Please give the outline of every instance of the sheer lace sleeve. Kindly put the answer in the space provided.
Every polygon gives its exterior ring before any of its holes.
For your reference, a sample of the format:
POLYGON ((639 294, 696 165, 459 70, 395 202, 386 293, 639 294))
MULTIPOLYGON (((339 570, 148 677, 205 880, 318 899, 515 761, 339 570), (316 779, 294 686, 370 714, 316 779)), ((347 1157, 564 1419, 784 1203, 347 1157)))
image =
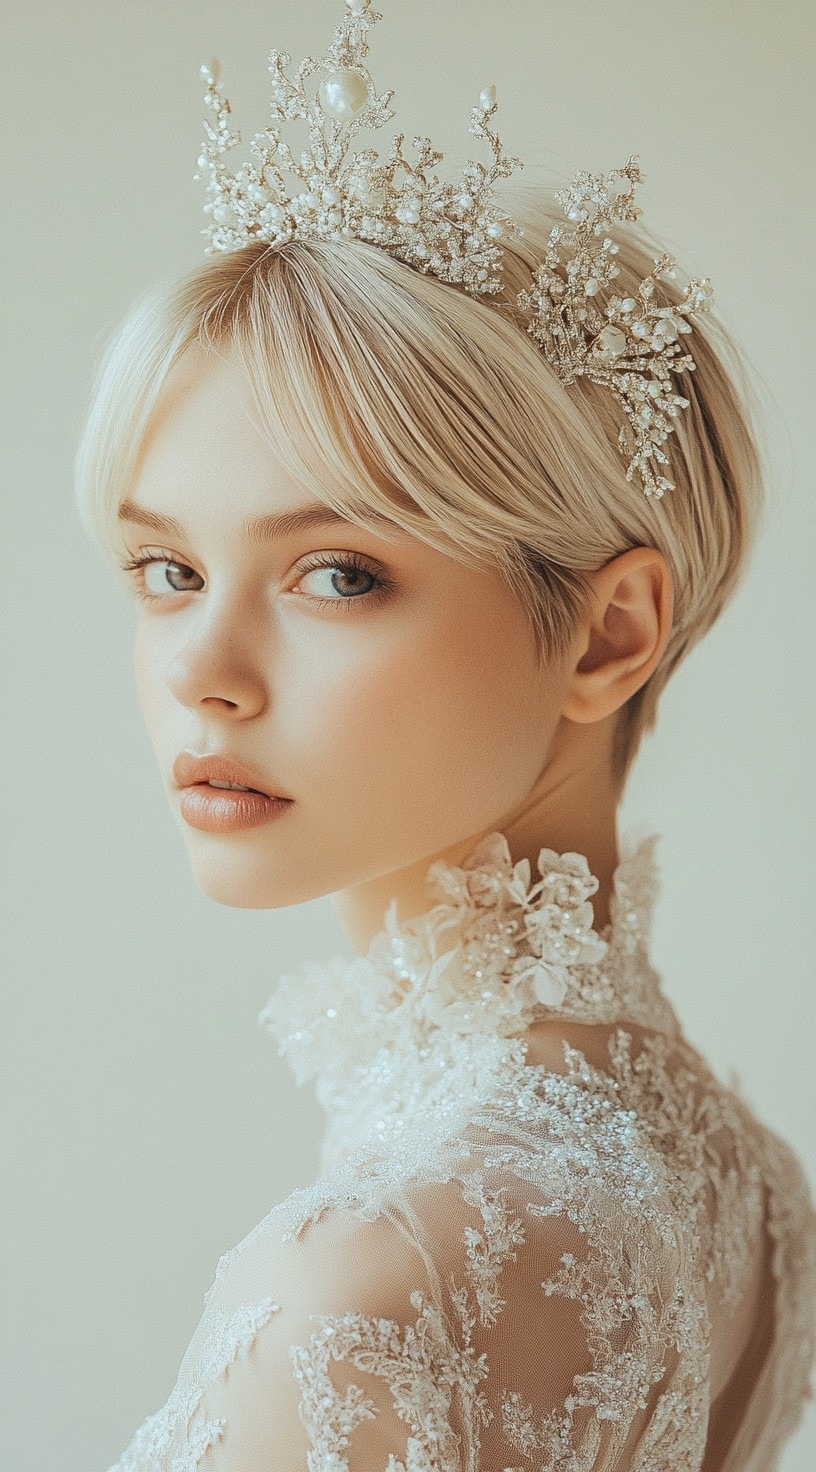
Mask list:
MULTIPOLYGON (((335 1206, 299 1236, 283 1240, 280 1232, 257 1235, 218 1280, 205 1316, 212 1326, 254 1321, 237 1353, 202 1396, 187 1434, 191 1447, 208 1448, 199 1465, 215 1472, 295 1472, 448 1465, 451 1456, 449 1414, 460 1364, 446 1364, 442 1347, 446 1337, 436 1319, 422 1255, 387 1212, 374 1221, 362 1220, 350 1211, 335 1206), (258 1288, 272 1284, 274 1292, 259 1300, 258 1288), (432 1447, 449 1459, 432 1460, 432 1447), (423 1447, 424 1460, 418 1460, 414 1443, 423 1447)), ((206 1343, 193 1341, 186 1358, 200 1376, 199 1357, 210 1358, 206 1343)))
POLYGON ((281 1243, 264 1242, 224 1275, 185 1357, 181 1377, 207 1385, 186 1425, 179 1419, 164 1465, 172 1472, 270 1472, 447 1472, 447 1468, 509 1468, 513 1458, 526 1467, 536 1446, 534 1465, 569 1465, 550 1457, 579 1433, 598 1451, 604 1440, 582 1406, 590 1382, 576 1384, 575 1376, 591 1376, 593 1360, 573 1288, 579 1286, 574 1264, 569 1291, 561 1296, 527 1280, 548 1268, 553 1279, 565 1271, 560 1250, 576 1233, 552 1222, 538 1232, 535 1256, 521 1257, 522 1225, 505 1201, 473 1187, 471 1209, 460 1196, 457 1212, 468 1240, 456 1273, 438 1243, 451 1224, 452 1191, 434 1192, 436 1228, 421 1233, 438 1262, 426 1261, 393 1221, 362 1222, 339 1210, 326 1215, 301 1242, 281 1243), (498 1284, 503 1268, 512 1272, 513 1311, 508 1313, 498 1284), (257 1297, 257 1270, 274 1281, 275 1293, 257 1297), (522 1303, 515 1296, 522 1284, 534 1289, 522 1303))
POLYGON ((406 1136, 403 1147, 358 1149, 312 1186, 289 1197, 222 1259, 169 1402, 137 1434, 115 1472, 398 1472, 637 1472, 702 1467, 710 1430, 722 1452, 717 1468, 768 1468, 771 1460, 729 1456, 736 1425, 751 1425, 754 1441, 780 1436, 798 1410, 812 1353, 810 1317, 814 1294, 813 1219, 804 1183, 781 1154, 772 1229, 778 1240, 775 1272, 792 1292, 777 1308, 776 1348, 756 1342, 756 1363, 738 1359, 739 1345, 756 1341, 755 1324, 773 1322, 775 1305, 751 1283, 766 1205, 760 1162, 736 1136, 736 1103, 717 1102, 684 1067, 693 1055, 655 1036, 636 1051, 622 1031, 595 1043, 598 1054, 610 1047, 614 1064, 602 1070, 566 1044, 564 1071, 508 1065, 491 1097, 459 1135, 406 1136), (671 1140, 672 1160, 656 1145, 671 1140), (773 1388, 784 1369, 786 1393, 773 1388))
POLYGON ((540 1172, 519 1142, 477 1147, 473 1139, 450 1179, 404 1181, 368 1220, 350 1206, 304 1197, 294 1213, 291 1198, 231 1253, 210 1291, 202 1320, 185 1356, 175 1394, 176 1416, 161 1460, 122 1462, 118 1472, 148 1465, 179 1472, 419 1472, 625 1471, 635 1447, 669 1445, 676 1423, 708 1404, 703 1361, 686 1357, 681 1375, 677 1345, 703 1329, 699 1306, 678 1291, 683 1247, 654 1209, 654 1183, 627 1158, 626 1121, 615 1115, 604 1141, 628 1179, 611 1185, 596 1151, 601 1121, 595 1121, 594 1144, 562 1142, 563 1169, 542 1193, 540 1172))

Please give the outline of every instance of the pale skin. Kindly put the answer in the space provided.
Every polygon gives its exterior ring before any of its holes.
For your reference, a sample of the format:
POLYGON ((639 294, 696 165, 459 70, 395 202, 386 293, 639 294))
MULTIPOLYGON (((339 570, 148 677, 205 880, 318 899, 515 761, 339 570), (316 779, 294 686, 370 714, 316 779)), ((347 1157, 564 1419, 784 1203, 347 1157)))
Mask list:
POLYGON ((141 522, 123 525, 129 554, 152 553, 157 559, 143 575, 156 600, 138 604, 134 651, 139 700, 173 812, 184 835, 196 883, 209 898, 237 907, 279 908, 327 894, 355 952, 364 955, 393 897, 402 921, 431 907, 424 876, 434 859, 458 864, 485 834, 497 829, 506 836, 512 859, 528 858, 535 878, 540 848, 583 853, 601 885, 592 899, 596 929, 606 925, 618 852, 615 817, 621 793, 610 775, 615 712, 644 684, 661 658, 671 630, 673 595, 666 559, 653 547, 632 548, 590 575, 594 600, 563 660, 538 667, 526 613, 495 571, 472 567, 392 525, 364 529, 349 521, 314 527, 275 541, 246 541, 240 529, 244 520, 299 508, 316 497, 288 474, 244 409, 242 369, 226 354, 221 359, 195 346, 174 366, 150 424, 128 494, 133 502, 180 523, 184 534, 168 536, 141 522), (219 835, 191 828, 181 817, 171 764, 181 750, 225 753, 252 766, 293 802, 280 817, 254 828, 219 835), (330 562, 329 554, 356 556, 365 568, 350 573, 330 562), (302 564, 316 553, 330 565, 308 570, 302 564), (393 586, 379 598, 374 580, 379 574, 393 586))

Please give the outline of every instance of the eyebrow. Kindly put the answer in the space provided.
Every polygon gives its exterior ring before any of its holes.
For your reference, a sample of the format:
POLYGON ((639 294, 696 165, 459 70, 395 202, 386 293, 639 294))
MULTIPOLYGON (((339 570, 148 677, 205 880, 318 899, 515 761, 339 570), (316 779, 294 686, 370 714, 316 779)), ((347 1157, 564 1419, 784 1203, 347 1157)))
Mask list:
MULTIPOLYGON (((267 515, 243 521, 240 528, 241 534, 250 543, 262 543, 287 537, 316 526, 341 523, 348 525, 352 522, 324 502, 316 501, 304 505, 290 512, 267 515)), ((161 534, 183 540, 186 534, 181 523, 174 518, 161 515, 126 497, 118 508, 118 520, 145 526, 161 534)), ((374 510, 365 512, 372 523, 394 526, 390 518, 374 510)))

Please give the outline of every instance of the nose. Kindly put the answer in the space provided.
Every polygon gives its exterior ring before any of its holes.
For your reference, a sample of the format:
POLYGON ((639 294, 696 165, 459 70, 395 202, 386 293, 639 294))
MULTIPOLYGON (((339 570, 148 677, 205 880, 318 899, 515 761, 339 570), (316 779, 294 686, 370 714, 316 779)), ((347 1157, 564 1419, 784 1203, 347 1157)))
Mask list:
POLYGON ((240 719, 257 715, 267 702, 268 688, 258 650, 261 640, 260 629, 254 638, 245 612, 240 618, 235 609, 219 616, 212 610, 187 632, 187 637, 168 659, 165 670, 166 684, 174 698, 190 709, 218 707, 240 719))

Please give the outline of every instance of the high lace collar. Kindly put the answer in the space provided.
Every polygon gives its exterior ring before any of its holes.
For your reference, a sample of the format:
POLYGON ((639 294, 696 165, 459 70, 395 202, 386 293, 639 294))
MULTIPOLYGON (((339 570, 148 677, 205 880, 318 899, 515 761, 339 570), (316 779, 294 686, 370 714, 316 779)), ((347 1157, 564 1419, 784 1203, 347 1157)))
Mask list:
POLYGON ((539 878, 532 882, 528 858, 513 864, 506 836, 495 830, 479 841, 459 867, 436 860, 427 871, 426 890, 440 902, 422 914, 398 924, 396 900, 392 900, 365 956, 306 963, 299 971, 281 976, 257 1020, 274 1034, 299 1083, 317 1074, 319 1095, 327 1104, 340 1086, 383 1053, 428 1051, 454 1036, 512 1038, 541 1017, 563 1016, 589 1023, 627 1018, 672 1031, 677 1022, 648 958, 648 943, 659 884, 654 848, 660 834, 630 832, 621 838, 619 863, 614 870, 609 921, 600 931, 594 928, 591 897, 600 887, 583 854, 541 848, 537 863, 539 878))

